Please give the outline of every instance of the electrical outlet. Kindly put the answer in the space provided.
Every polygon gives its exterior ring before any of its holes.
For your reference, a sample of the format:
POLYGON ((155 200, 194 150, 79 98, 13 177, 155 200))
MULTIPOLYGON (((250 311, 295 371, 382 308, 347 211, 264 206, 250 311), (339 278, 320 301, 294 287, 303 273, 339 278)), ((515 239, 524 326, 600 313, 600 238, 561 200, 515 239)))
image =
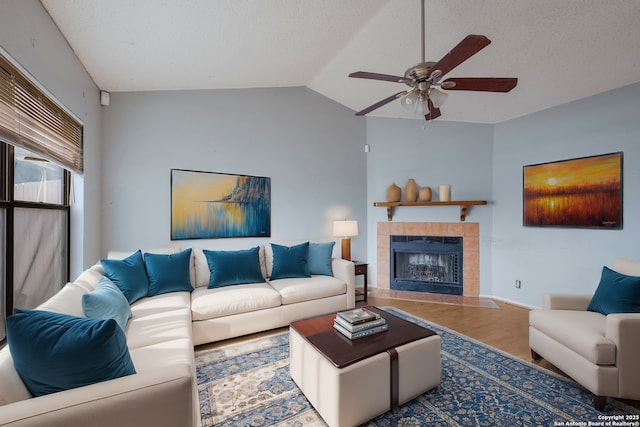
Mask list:
POLYGON ((515 287, 518 289, 522 288, 521 287, 521 280, 515 280, 515 287))

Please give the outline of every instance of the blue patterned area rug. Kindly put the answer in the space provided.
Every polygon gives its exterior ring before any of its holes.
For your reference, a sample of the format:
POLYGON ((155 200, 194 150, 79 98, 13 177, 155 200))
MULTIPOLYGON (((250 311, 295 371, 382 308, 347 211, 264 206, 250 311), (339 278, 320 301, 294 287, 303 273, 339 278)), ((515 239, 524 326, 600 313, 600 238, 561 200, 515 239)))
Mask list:
MULTIPOLYGON (((604 412, 600 413, 593 409, 590 393, 570 379, 507 354, 445 328, 417 318, 395 308, 384 308, 389 312, 427 327, 441 335, 442 377, 440 386, 416 398, 393 411, 389 411, 366 423, 366 427, 397 426, 538 426, 605 425, 606 421, 638 420, 640 411, 610 398, 604 412)), ((203 426, 271 426, 275 427, 312 426, 326 426, 289 376, 288 331, 206 351, 196 352, 197 377, 203 426)))

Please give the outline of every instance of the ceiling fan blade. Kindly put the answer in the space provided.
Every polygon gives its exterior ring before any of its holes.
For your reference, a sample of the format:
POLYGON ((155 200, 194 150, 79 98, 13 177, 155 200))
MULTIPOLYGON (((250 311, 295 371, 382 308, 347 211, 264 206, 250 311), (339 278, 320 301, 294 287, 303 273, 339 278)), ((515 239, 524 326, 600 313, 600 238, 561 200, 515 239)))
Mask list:
POLYGON ((411 83, 412 81, 403 77, 391 75, 359 71, 349 74, 349 77, 378 80, 394 82, 399 83, 411 83))
POLYGON ((516 78, 449 78, 441 83, 443 89, 450 90, 478 91, 495 92, 509 92, 517 85, 518 79, 516 78), (454 83, 456 86, 449 87, 448 83, 454 83))
POLYGON ((437 118, 441 116, 441 113, 439 109, 434 106, 432 101, 430 100, 432 99, 428 99, 428 103, 429 111, 425 116, 425 120, 432 120, 437 118))
POLYGON ((468 35, 457 45, 450 51, 431 68, 430 74, 436 70, 440 70, 443 76, 491 43, 491 42, 486 36, 480 35, 468 35))
POLYGON ((361 116, 365 115, 374 110, 381 107, 398 98, 407 94, 409 91, 401 91, 382 100, 360 111, 355 114, 357 116, 361 116))

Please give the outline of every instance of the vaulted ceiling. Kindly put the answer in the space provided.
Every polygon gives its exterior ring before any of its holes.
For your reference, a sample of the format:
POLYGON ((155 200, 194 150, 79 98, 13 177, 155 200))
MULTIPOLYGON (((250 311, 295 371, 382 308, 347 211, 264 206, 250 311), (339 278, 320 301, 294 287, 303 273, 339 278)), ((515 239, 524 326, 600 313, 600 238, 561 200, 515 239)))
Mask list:
MULTIPOLYGON (((366 71, 398 75, 420 61, 420 0, 40 0, 100 89, 112 92, 133 91, 305 86, 356 111, 406 88, 404 84, 348 78, 350 71, 366 71)), ((640 81, 640 0, 426 0, 426 60, 437 61, 468 34, 483 34, 493 42, 451 72, 448 77, 519 77, 518 87, 506 94, 452 91, 438 120, 496 123, 640 81)), ((395 101, 369 114, 382 117, 412 117, 395 101)))

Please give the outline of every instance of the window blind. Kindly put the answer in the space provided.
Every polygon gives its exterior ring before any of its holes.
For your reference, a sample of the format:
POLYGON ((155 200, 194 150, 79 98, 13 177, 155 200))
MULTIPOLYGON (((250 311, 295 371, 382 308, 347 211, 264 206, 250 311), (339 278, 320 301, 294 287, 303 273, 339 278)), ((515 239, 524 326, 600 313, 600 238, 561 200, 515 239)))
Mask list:
POLYGON ((83 174, 83 129, 81 124, 50 99, 12 64, 6 59, 0 55, 0 136, 4 136, 8 141, 40 155, 75 173, 83 174))

